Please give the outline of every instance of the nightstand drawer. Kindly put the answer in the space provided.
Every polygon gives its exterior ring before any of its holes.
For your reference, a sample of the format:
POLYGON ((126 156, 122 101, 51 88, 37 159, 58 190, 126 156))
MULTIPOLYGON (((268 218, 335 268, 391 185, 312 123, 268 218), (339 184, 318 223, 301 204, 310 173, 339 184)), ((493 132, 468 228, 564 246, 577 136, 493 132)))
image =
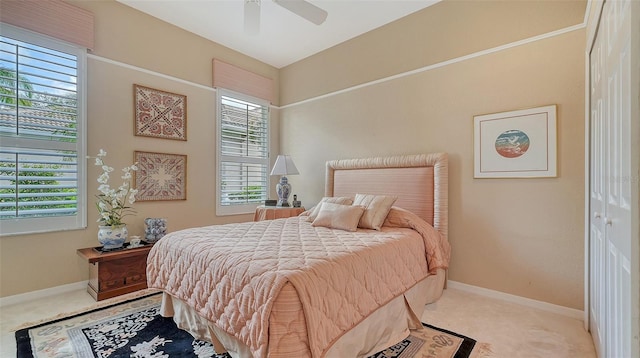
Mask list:
POLYGON ((119 288, 124 286, 126 284, 125 283, 124 279, 117 279, 113 280, 100 280, 99 283, 99 288, 101 291, 119 288))
POLYGON ((125 277, 125 285, 140 283, 142 282, 146 282, 146 275, 144 274, 133 274, 133 275, 125 277))

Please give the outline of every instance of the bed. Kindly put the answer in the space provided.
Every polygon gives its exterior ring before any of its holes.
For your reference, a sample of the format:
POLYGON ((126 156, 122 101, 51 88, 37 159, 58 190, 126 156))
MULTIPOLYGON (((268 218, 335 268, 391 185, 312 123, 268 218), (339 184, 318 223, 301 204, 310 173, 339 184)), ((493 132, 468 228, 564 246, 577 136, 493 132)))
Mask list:
MULTIPOLYGON (((217 352, 227 352, 233 357, 366 357, 406 338, 410 330, 422 328, 420 320, 425 304, 438 300, 444 287, 450 252, 447 236, 448 176, 448 158, 446 153, 426 154, 329 161, 326 166, 325 202, 331 198, 396 197, 392 207, 383 219, 384 224, 376 229, 358 227, 355 231, 341 230, 329 225, 316 224, 328 215, 331 204, 319 203, 320 211, 307 211, 298 217, 188 229, 168 234, 155 244, 149 255, 147 269, 148 287, 164 290, 161 315, 173 318, 180 328, 187 330, 196 338, 212 342, 217 352), (312 214, 317 214, 317 220, 309 220, 312 214)), ((356 205, 349 208, 339 205, 340 210, 354 211, 356 205)), ((339 221, 348 216, 340 214, 339 221)), ((364 210, 364 216, 372 212, 364 210)))

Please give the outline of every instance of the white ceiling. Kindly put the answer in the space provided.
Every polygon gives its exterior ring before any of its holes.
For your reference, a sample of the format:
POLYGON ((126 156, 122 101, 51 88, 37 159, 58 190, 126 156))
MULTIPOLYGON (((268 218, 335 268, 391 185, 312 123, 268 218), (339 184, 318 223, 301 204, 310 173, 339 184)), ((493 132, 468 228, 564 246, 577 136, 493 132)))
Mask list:
POLYGON ((258 35, 246 35, 244 29, 244 0, 116 0, 122 3, 155 17, 278 68, 283 67, 431 5, 440 0, 309 0, 315 5, 327 11, 328 15, 326 21, 320 25, 316 25, 300 17, 270 0, 262 0, 260 8, 260 29, 258 35))

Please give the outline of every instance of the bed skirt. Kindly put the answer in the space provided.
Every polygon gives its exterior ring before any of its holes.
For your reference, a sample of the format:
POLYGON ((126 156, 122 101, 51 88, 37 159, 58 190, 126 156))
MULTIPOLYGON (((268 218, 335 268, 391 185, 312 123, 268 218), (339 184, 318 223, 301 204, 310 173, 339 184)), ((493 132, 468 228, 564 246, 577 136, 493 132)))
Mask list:
MULTIPOLYGON (((426 304, 434 302, 441 296, 445 282, 445 270, 439 269, 436 275, 431 275, 419 282, 412 288, 375 311, 353 328, 336 340, 324 356, 329 357, 366 357, 393 345, 408 337, 410 329, 422 329, 421 317, 426 304)), ((285 285, 274 304, 269 321, 269 358, 310 357, 305 321, 301 305, 294 288, 290 283, 285 285)), ((178 327, 191 333, 195 338, 211 342, 218 353, 227 351, 233 358, 242 358, 251 357, 251 352, 248 346, 222 330, 190 308, 186 303, 164 292, 160 314, 165 317, 173 317, 178 327)))

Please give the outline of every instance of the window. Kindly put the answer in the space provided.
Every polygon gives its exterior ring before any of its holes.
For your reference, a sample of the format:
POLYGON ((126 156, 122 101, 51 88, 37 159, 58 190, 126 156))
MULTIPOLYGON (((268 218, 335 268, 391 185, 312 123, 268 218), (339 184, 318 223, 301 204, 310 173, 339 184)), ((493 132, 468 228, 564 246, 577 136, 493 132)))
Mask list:
POLYGON ((0 49, 0 234, 5 235, 74 229, 86 227, 85 152, 85 130, 84 89, 86 53, 84 49, 5 24, 1 24, 0 49))
POLYGON ((268 127, 269 119, 269 107, 267 102, 221 89, 217 90, 217 109, 218 113, 217 130, 218 157, 217 194, 217 215, 227 215, 254 212, 257 205, 264 202, 268 195, 269 179, 268 127))

